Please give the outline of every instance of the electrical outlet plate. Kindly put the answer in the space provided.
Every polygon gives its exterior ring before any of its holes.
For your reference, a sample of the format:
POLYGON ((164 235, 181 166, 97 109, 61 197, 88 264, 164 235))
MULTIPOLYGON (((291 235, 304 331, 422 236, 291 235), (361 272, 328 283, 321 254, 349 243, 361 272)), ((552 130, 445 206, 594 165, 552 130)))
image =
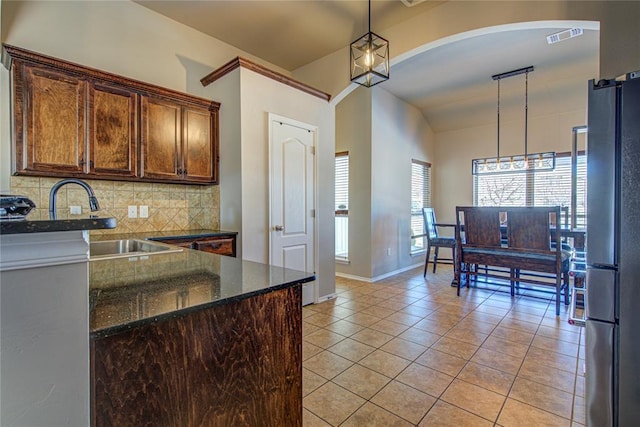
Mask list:
POLYGON ((146 205, 140 205, 139 208, 139 217, 142 218, 148 218, 149 216, 148 206, 146 205))
POLYGON ((73 205, 74 206, 69 206, 70 214, 73 215, 81 215, 82 213, 82 207, 73 205))
POLYGON ((133 205, 135 206, 128 206, 128 218, 137 218, 137 206, 133 205))

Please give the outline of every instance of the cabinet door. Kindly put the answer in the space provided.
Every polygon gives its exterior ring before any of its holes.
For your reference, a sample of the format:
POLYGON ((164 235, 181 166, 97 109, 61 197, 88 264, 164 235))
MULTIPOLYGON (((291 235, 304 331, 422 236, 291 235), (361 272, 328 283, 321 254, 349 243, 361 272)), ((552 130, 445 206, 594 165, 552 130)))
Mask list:
POLYGON ((195 182, 212 182, 214 178, 214 154, 212 140, 212 117, 210 111, 206 109, 200 109, 192 107, 185 107, 183 110, 183 139, 184 175, 185 180, 195 182))
MULTIPOLYGON (((22 69, 24 73, 22 93, 16 92, 16 110, 16 121, 20 120, 23 133, 16 135, 16 172, 34 171, 47 172, 54 176, 58 173, 64 174, 73 173, 81 173, 85 170, 85 117, 86 81, 42 68, 25 65, 22 69), (22 111, 27 112, 22 118, 17 115, 22 111)), ((20 78, 18 71, 16 78, 20 78)), ((20 70, 18 65, 15 70, 20 70)))
POLYGON ((142 100, 141 135, 141 141, 142 161, 141 176, 145 178, 163 179, 172 181, 181 180, 183 167, 180 156, 181 146, 181 107, 176 104, 149 97, 143 95, 142 100))
POLYGON ((90 89, 89 102, 89 134, 90 172, 96 175, 123 176, 135 177, 137 172, 136 161, 136 142, 137 138, 136 125, 137 105, 136 101, 137 95, 129 90, 95 83, 90 89))
POLYGON ((236 255, 235 241, 235 237, 216 237, 214 238, 210 238, 198 240, 195 242, 193 248, 197 250, 206 252, 235 257, 236 255))

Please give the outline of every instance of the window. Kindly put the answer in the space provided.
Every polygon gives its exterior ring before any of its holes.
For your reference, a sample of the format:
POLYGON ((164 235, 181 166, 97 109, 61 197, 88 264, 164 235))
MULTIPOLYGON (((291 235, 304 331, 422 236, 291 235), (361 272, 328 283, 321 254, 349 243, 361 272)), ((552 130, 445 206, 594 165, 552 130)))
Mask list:
POLYGON ((417 160, 412 160, 411 175, 411 248, 410 253, 414 254, 424 250, 426 248, 424 224, 422 213, 422 208, 431 206, 430 192, 431 188, 430 177, 430 163, 417 160))
MULTIPOLYGON (((560 153, 556 160, 556 168, 552 171, 536 172, 534 178, 533 206, 565 206, 569 208, 569 216, 571 216, 571 197, 572 175, 571 158, 570 153, 560 153)), ((586 156, 583 154, 577 156, 577 177, 576 194, 577 198, 576 211, 576 222, 575 227, 585 227, 586 223, 586 156)))
POLYGON ((336 153, 335 160, 335 259, 341 261, 348 261, 348 221, 349 199, 349 156, 347 152, 336 153))
MULTIPOLYGON (((474 175, 474 205, 479 206, 564 206, 571 210, 572 182, 571 153, 558 153, 556 159, 556 166, 554 170, 546 171, 539 171, 534 173, 525 171, 521 172, 490 175, 474 175)), ((587 160, 584 152, 579 152, 577 158, 576 183, 576 222, 573 227, 586 227, 586 172, 587 160)))

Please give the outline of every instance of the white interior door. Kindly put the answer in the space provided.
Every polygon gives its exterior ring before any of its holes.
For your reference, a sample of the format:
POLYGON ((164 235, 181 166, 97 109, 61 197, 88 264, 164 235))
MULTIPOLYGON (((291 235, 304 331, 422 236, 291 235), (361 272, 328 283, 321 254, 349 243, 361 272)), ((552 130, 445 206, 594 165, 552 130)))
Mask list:
MULTIPOLYGON (((270 114, 270 263, 282 267, 311 272, 315 272, 315 152, 316 131, 315 127, 270 114)), ((303 305, 315 301, 315 283, 308 283, 303 288, 303 305)))

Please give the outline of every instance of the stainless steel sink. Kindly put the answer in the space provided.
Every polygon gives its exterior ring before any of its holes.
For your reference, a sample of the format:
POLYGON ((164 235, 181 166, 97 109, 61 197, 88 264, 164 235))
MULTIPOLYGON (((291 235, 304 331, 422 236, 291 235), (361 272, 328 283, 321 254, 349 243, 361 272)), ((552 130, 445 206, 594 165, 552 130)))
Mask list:
POLYGON ((175 252, 181 252, 183 248, 158 242, 153 242, 144 240, 132 239, 101 241, 90 242, 90 260, 96 260, 138 256, 143 256, 175 252))

